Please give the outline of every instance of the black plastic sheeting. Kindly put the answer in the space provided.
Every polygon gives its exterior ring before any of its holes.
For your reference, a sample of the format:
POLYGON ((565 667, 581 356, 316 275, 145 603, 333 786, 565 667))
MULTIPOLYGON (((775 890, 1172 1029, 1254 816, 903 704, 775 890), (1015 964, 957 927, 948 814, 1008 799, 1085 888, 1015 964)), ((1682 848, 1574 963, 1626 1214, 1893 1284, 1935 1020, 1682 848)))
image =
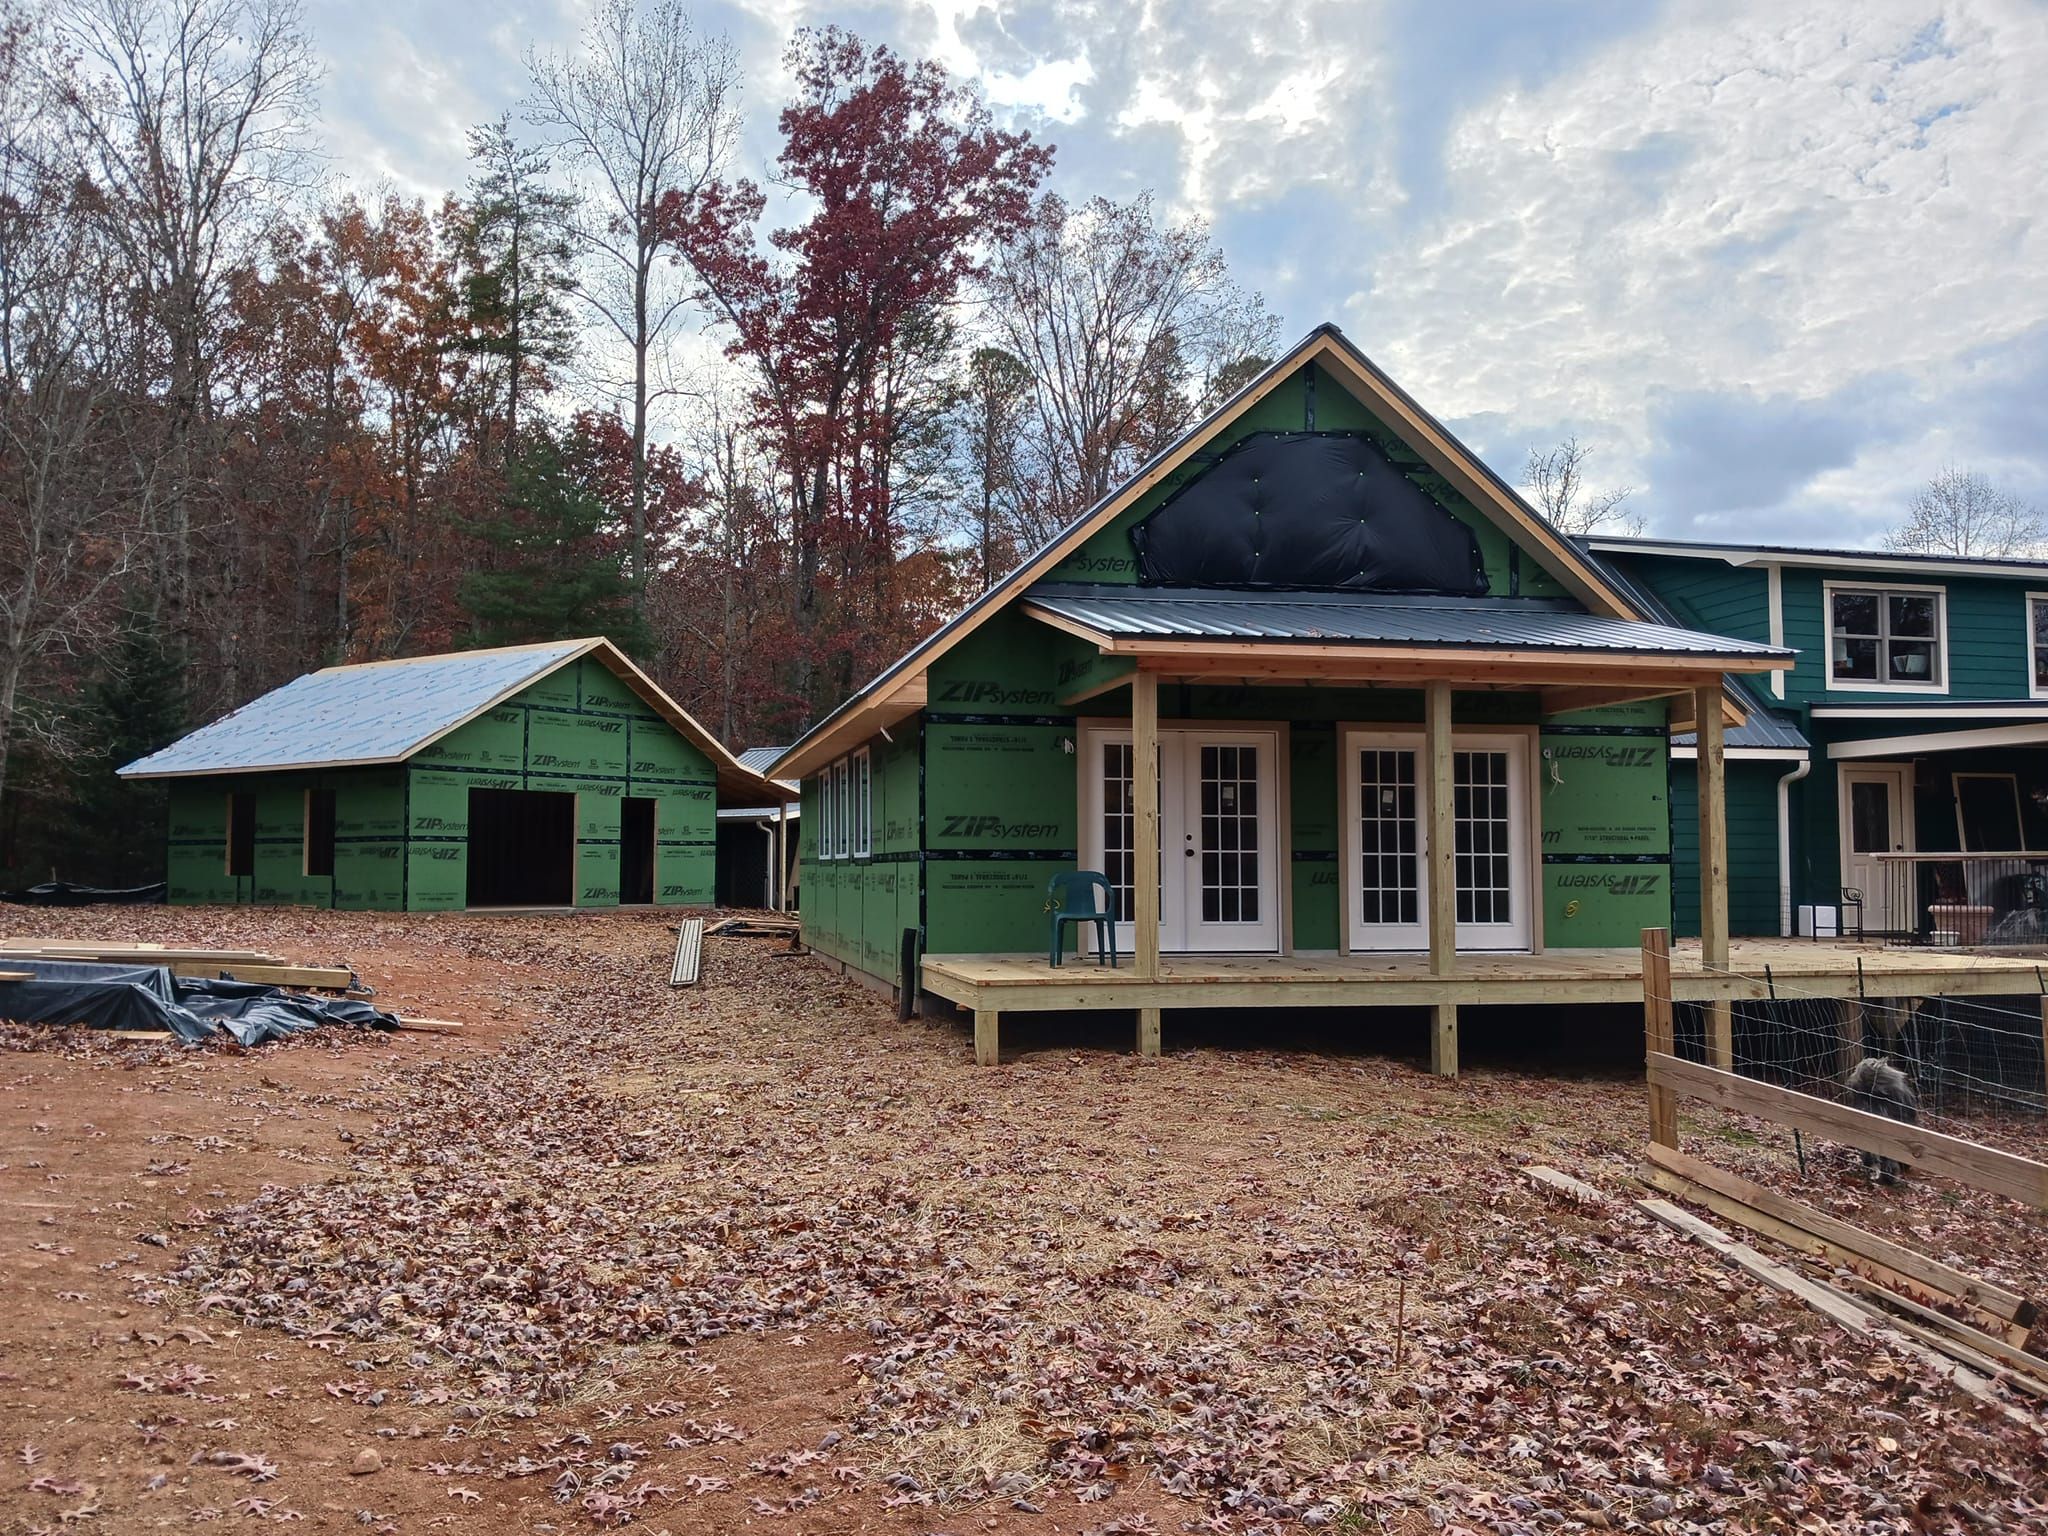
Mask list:
POLYGON ((174 976, 168 967, 31 959, 0 959, 0 969, 31 972, 32 980, 0 983, 0 1016, 16 1022, 105 1029, 168 1030, 188 1041, 202 1041, 225 1032, 245 1047, 324 1025, 395 1030, 398 1020, 361 1000, 289 993, 270 985, 174 976))
POLYGON ((60 881, 51 881, 26 888, 0 893, 0 900, 23 905, 70 907, 106 904, 162 904, 166 899, 166 884, 162 882, 126 888, 107 888, 60 881))
POLYGON ((1142 584, 1170 586, 1325 589, 1480 596, 1489 585, 1477 539, 1470 528, 1435 503, 1367 438, 1351 433, 1259 433, 1241 441, 1130 531, 1142 584))

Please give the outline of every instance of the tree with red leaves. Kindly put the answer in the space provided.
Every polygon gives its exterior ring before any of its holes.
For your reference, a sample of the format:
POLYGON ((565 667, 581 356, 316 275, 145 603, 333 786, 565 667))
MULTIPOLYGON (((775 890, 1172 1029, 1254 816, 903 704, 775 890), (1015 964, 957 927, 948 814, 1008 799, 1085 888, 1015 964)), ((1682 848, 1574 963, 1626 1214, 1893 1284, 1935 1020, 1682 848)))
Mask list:
POLYGON ((1022 226, 1053 152, 1024 133, 998 131, 981 96, 930 61, 909 63, 838 28, 799 32, 786 57, 797 95, 781 115, 777 180, 807 207, 804 221, 759 239, 767 197, 749 181, 663 198, 661 229, 731 330, 730 352, 752 368, 755 428, 768 447, 791 507, 793 564, 789 586, 797 692, 816 708, 832 701, 950 606, 950 590, 934 601, 933 584, 957 585, 964 573, 929 551, 899 563, 906 532, 898 494, 906 460, 946 404, 942 381, 953 363, 951 306, 984 269, 990 247, 1022 226))

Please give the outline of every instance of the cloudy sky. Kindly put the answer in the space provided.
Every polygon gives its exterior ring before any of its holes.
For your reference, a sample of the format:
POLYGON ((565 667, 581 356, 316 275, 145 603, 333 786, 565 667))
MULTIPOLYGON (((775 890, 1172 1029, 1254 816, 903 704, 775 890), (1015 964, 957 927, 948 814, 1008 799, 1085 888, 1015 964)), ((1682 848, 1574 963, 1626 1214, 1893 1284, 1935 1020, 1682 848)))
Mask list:
MULTIPOLYGON (((1073 196, 1155 189, 1174 211, 1208 219, 1242 281, 1263 291, 1290 339, 1331 319, 1512 479, 1530 447, 1573 433, 1595 447, 1594 480, 1632 486, 1653 531, 1676 537, 1875 544, 1920 483, 1948 462, 1974 468, 2048 507, 2048 3, 2037 0, 1305 0, 1249 5, 1208 0, 859 0, 718 0, 695 11, 705 29, 729 33, 748 67, 749 136, 738 169, 758 176, 773 153, 781 46, 794 26, 832 21, 977 78, 1004 115, 1059 146, 1055 185, 1073 196)), ((338 177, 434 195, 464 179, 463 130, 520 102, 526 49, 573 47, 584 9, 576 0, 307 0, 327 69, 322 133, 338 177)))

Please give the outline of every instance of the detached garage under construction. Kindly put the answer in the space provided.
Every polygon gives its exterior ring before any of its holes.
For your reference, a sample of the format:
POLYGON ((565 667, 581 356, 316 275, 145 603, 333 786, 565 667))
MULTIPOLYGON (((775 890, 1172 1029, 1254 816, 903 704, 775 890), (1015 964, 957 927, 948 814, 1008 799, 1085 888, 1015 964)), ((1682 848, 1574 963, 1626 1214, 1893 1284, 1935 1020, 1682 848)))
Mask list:
POLYGON ((721 806, 777 806, 786 792, 739 762, 607 640, 584 639, 336 667, 308 674, 120 771, 123 777, 171 779, 167 890, 172 902, 274 904, 405 910, 618 905, 709 905, 715 894, 716 810, 721 806))

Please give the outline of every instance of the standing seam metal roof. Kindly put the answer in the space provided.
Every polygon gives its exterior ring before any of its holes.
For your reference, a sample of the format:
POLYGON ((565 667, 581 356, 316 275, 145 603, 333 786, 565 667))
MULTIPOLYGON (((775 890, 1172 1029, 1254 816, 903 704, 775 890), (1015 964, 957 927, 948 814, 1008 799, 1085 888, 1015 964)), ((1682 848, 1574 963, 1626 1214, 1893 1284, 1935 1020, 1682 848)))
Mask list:
POLYGON ((1571 603, 1544 599, 1429 597, 1396 597, 1369 593, 1090 587, 1043 583, 1028 590, 1023 600, 1029 606, 1115 637, 1218 638, 1281 642, 1324 641, 1466 648, 1486 647, 1632 653, 1691 654, 1712 657, 1791 657, 1784 649, 1666 625, 1589 615, 1571 603))

